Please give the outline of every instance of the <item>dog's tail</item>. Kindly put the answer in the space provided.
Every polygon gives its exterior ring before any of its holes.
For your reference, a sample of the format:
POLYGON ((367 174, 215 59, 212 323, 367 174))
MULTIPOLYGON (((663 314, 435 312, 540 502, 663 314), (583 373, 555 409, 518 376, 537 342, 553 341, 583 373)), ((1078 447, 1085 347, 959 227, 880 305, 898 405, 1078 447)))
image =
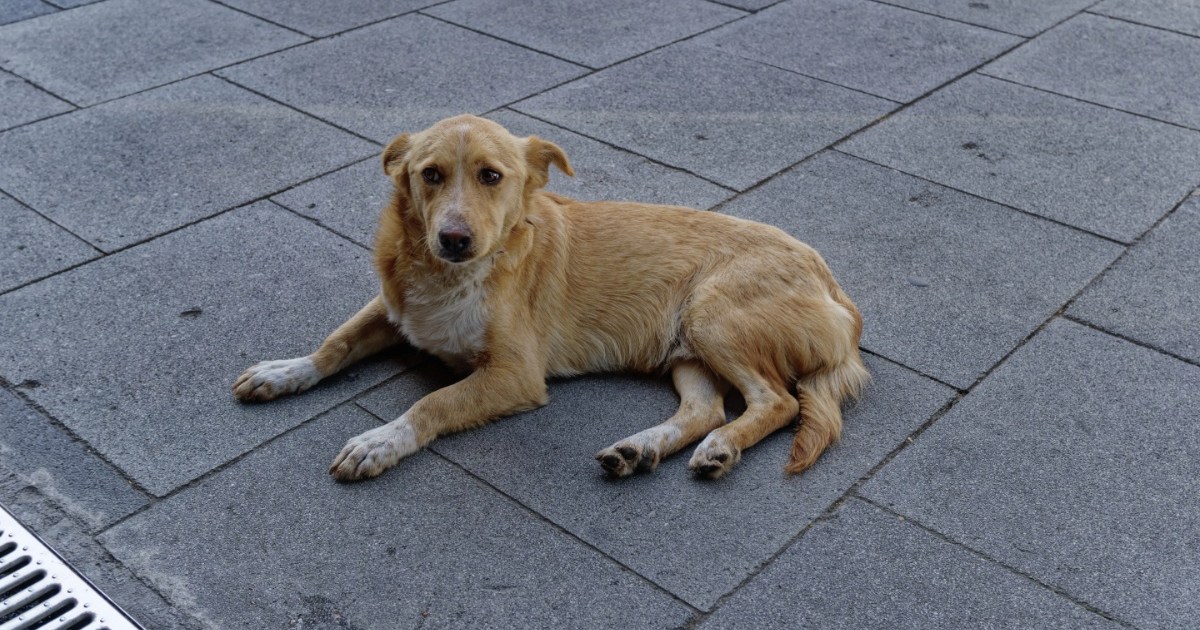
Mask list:
POLYGON ((857 398, 870 380, 870 374, 863 363, 860 354, 855 350, 847 360, 835 367, 806 375, 797 382, 797 393, 801 410, 801 421, 794 438, 789 461, 785 469, 788 474, 800 473, 813 465, 823 452, 840 437, 842 426, 841 402, 847 398, 857 398))

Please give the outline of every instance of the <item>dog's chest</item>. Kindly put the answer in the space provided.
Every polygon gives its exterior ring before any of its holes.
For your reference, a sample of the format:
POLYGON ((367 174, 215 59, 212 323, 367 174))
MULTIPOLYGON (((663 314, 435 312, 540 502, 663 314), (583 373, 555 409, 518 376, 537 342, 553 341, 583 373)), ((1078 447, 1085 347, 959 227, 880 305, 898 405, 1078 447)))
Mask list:
POLYGON ((471 275, 449 285, 435 282, 418 282, 408 286, 404 296, 404 307, 398 322, 394 312, 389 305, 389 317, 413 345, 432 354, 457 367, 462 367, 483 350, 487 315, 483 277, 471 275))

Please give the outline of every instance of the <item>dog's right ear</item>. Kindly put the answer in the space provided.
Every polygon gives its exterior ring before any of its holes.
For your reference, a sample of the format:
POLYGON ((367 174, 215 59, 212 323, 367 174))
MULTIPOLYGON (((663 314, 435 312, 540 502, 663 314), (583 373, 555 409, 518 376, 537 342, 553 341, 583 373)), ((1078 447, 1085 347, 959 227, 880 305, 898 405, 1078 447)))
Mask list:
POLYGON ((390 177, 395 177, 402 172, 410 145, 410 139, 409 134, 400 134, 391 141, 384 150, 382 154, 382 163, 384 172, 390 177))

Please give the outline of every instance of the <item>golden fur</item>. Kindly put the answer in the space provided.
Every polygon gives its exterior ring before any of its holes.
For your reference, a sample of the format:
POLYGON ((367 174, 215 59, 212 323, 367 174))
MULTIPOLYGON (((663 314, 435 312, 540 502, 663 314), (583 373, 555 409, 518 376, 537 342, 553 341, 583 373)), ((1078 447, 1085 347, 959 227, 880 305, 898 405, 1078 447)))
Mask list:
POLYGON ((596 455, 603 467, 616 476, 654 468, 661 459, 704 437, 688 464, 697 474, 717 478, 735 465, 743 451, 803 413, 786 470, 795 473, 810 467, 841 432, 841 401, 857 394, 869 378, 858 351, 862 319, 817 252, 774 227, 711 212, 625 202, 581 202, 542 190, 551 165, 573 175, 562 149, 537 137, 517 138, 492 121, 459 115, 419 133, 397 137, 383 152, 384 171, 394 180, 394 194, 382 214, 374 253, 382 293, 329 337, 313 355, 251 367, 233 386, 241 400, 263 400, 305 389, 318 379, 304 378, 305 370, 328 376, 403 339, 471 373, 464 380, 425 396, 396 421, 350 440, 329 469, 341 481, 374 476, 439 436, 548 403, 546 377, 615 370, 670 371, 682 404, 668 421, 613 444, 596 455), (741 392, 748 406, 742 415, 726 425, 722 398, 731 385, 741 392), (449 262, 446 234, 469 234, 466 260, 449 262), (289 381, 280 363, 302 375, 289 381))

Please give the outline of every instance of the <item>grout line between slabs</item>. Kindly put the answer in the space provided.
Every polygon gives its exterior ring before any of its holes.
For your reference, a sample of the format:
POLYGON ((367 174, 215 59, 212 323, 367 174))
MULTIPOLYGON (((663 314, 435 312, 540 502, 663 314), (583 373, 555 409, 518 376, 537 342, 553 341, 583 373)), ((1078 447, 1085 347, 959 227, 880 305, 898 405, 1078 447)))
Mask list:
POLYGON ((960 386, 954 385, 939 378, 912 367, 878 352, 860 346, 860 352, 864 353, 914 373, 960 394, 965 394, 968 390, 960 386))
POLYGON ((104 251, 70 229, 44 214, 32 206, 6 190, 0 187, 0 194, 7 196, 17 203, 38 216, 57 227, 91 248, 101 256, 106 255, 104 251))
POLYGON ((247 91, 278 105, 356 137, 378 147, 383 147, 383 143, 313 114, 298 108, 255 89, 239 83, 233 79, 219 75, 214 72, 208 74, 234 87, 247 91))
POLYGON ((898 4, 884 0, 869 0, 878 4, 908 11, 915 13, 956 23, 1009 36, 1019 37, 1026 40, 1031 39, 1045 32, 1046 29, 1039 31, 1034 35, 1026 35, 1004 30, 1000 28, 991 26, 987 26, 948 16, 938 14, 912 7, 898 4))
POLYGON ((1120 339, 1124 341, 1157 353, 1165 355, 1182 362, 1198 367, 1200 367, 1200 361, 1183 356, 1166 349, 1158 347, 1149 343, 1106 328, 1082 318, 1065 312, 1061 317, 1064 319, 1112 337, 1120 339))
POLYGON ((211 3, 246 16, 269 24, 292 33, 306 38, 306 43, 313 41, 319 38, 270 19, 250 12, 241 8, 227 4, 225 0, 207 0, 211 3))
POLYGON ((1002 568, 1013 574, 1021 577, 1053 593, 1092 613, 1129 628, 1135 628, 1133 624, 1074 595, 1062 588, 1041 580, 1036 577, 933 528, 907 514, 902 513, 892 508, 867 497, 855 494, 855 498, 913 525, 943 541, 966 551, 977 557, 1002 568))
POLYGON ((1101 13, 1093 10, 1096 5, 1094 4, 1081 12, 1096 16, 1122 22, 1133 25, 1157 30, 1196 39, 1200 39, 1200 35, 1176 30, 1156 25, 1143 22, 1138 22, 1127 18, 1101 13))
MULTIPOLYGON (((463 24, 432 14, 426 13, 425 9, 434 7, 427 7, 418 11, 419 15, 453 27, 468 31, 491 39, 503 42, 534 53, 552 58, 589 71, 582 76, 586 76, 599 69, 587 65, 581 62, 572 60, 547 51, 538 49, 522 43, 506 39, 498 35, 489 33, 467 25, 463 24)), ((576 77, 568 80, 569 81, 580 77, 576 77)))

